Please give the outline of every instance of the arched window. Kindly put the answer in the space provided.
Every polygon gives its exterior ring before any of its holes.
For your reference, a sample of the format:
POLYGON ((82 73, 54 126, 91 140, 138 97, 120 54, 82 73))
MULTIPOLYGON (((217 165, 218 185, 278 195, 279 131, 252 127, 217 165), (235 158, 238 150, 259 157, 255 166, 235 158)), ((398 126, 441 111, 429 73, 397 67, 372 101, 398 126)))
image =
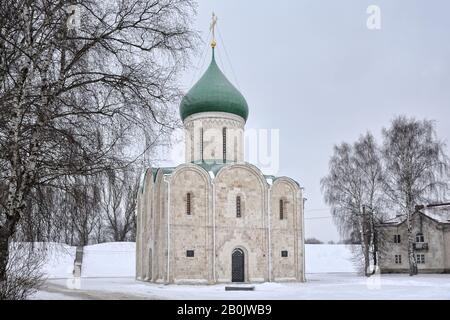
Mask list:
POLYGON ((417 233, 416 236, 416 242, 419 243, 423 243, 424 241, 424 237, 423 233, 417 233))
POLYGON ((238 196, 236 198, 236 217, 239 218, 241 217, 241 198, 242 197, 238 196))
POLYGON ((226 160, 226 155, 227 149, 226 151, 227 137, 227 129, 224 127, 222 131, 223 139, 223 161, 225 164, 226 160))
POLYGON ((280 199, 279 202, 279 210, 280 220, 286 219, 285 218, 285 201, 282 199, 280 199))
POLYGON ((189 193, 191 192, 187 193, 186 198, 186 213, 187 215, 191 215, 191 193, 189 193))

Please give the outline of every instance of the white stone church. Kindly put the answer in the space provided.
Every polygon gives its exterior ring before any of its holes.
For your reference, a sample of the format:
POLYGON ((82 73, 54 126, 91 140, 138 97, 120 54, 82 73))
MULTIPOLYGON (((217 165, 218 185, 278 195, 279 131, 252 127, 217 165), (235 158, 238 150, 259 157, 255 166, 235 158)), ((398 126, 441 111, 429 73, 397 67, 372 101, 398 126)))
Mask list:
POLYGON ((214 56, 215 44, 213 40, 211 62, 205 73, 183 99, 180 106, 180 115, 186 131, 185 163, 172 168, 147 168, 138 198, 137 218, 136 277, 140 280, 161 283, 202 283, 206 284, 236 282, 298 281, 305 281, 304 252, 304 201, 302 189, 297 182, 290 178, 264 175, 257 167, 244 161, 244 129, 248 114, 248 107, 245 98, 227 79, 216 64, 214 56))

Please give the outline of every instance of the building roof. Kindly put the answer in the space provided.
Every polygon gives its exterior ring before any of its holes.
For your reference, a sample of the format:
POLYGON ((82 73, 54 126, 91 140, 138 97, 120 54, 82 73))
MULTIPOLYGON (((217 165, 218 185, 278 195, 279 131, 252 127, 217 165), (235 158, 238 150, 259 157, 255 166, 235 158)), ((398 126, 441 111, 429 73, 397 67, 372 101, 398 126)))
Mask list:
MULTIPOLYGON (((430 208, 425 208, 419 211, 419 214, 423 215, 436 222, 442 224, 450 224, 450 207, 432 207, 430 208)), ((399 215, 395 217, 380 224, 383 226, 398 226, 406 221, 406 217, 403 215, 399 215)))
POLYGON ((201 167, 211 175, 212 174, 211 178, 214 178, 220 170, 220 169, 229 164, 233 163, 234 162, 226 161, 225 162, 218 160, 205 160, 201 161, 197 161, 192 163, 195 164, 201 167))
POLYGON ((442 207, 426 208, 421 211, 423 213, 429 217, 441 223, 450 223, 450 206, 445 206, 447 207, 442 207))
POLYGON ((176 167, 161 167, 159 168, 152 168, 153 181, 156 181, 156 178, 158 171, 162 171, 163 174, 168 174, 170 175, 174 170, 175 172, 176 167))
POLYGON ((214 47, 212 50, 212 60, 207 70, 200 79, 183 98, 180 105, 180 116, 183 121, 189 116, 197 113, 206 112, 224 112, 234 114, 240 116, 246 121, 248 117, 248 104, 243 96, 224 75, 216 63, 214 56, 214 47))
MULTIPOLYGON (((224 162, 219 160, 205 160, 201 161, 196 161, 191 163, 201 167, 206 171, 207 171, 211 178, 214 179, 219 171, 224 167, 228 165, 234 164, 237 162, 229 161, 224 162)), ((178 167, 162 167, 160 168, 152 168, 152 173, 153 181, 156 181, 157 172, 161 171, 165 175, 171 175, 178 167)), ((283 178, 272 175, 263 175, 267 183, 271 185, 278 179, 283 178)), ((300 184, 295 180, 291 179, 296 185, 300 188, 300 184)))

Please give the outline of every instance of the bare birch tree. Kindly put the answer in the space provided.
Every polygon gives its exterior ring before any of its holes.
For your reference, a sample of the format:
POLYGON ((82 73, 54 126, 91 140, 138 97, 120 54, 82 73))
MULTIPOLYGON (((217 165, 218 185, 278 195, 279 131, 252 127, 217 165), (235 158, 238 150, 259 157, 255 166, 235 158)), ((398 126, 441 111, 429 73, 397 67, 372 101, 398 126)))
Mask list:
MULTIPOLYGON (((27 201, 38 186, 57 187, 62 178, 78 178, 124 167, 147 151, 129 149, 126 154, 117 152, 116 145, 138 135, 145 141, 154 141, 169 134, 177 125, 175 103, 179 97, 177 74, 185 66, 197 38, 190 26, 194 8, 191 0, 73 0, 6 0, 1 2, 0 15, 0 187, 4 192, 0 198, 0 283, 6 281, 10 242, 17 229, 27 207, 27 201)), ((39 211, 28 211, 32 215, 39 211)))
POLYGON ((403 214, 406 219, 408 236, 408 258, 411 276, 417 274, 417 264, 414 253, 411 217, 415 210, 415 206, 423 203, 440 201, 448 188, 448 175, 449 165, 448 158, 445 153, 445 144, 437 138, 434 122, 426 120, 421 121, 404 117, 398 117, 392 121, 391 127, 383 130, 384 143, 383 148, 383 157, 385 161, 385 192, 397 210, 403 214))
POLYGON ((368 264, 368 255, 371 250, 374 267, 378 264, 377 254, 386 243, 385 236, 377 226, 395 213, 402 213, 406 220, 408 233, 408 258, 411 276, 418 272, 414 253, 411 217, 417 204, 443 201, 448 192, 449 162, 444 143, 437 138, 433 122, 396 117, 388 129, 383 129, 383 145, 379 149, 372 135, 368 134, 362 137, 352 146, 346 143, 336 146, 330 162, 330 173, 321 181, 326 202, 331 206, 333 216, 337 225, 343 236, 359 234, 362 246, 362 252, 357 254, 361 256, 367 271, 368 264))
POLYGON ((334 153, 329 163, 329 174, 321 180, 322 188, 326 203, 331 206, 332 215, 341 234, 345 238, 357 234, 361 244, 361 252, 356 255, 362 254, 364 265, 364 275, 370 275, 370 261, 372 256, 374 270, 378 263, 377 258, 377 243, 380 239, 375 227, 378 220, 382 219, 383 212, 382 174, 380 152, 372 135, 369 132, 352 145, 345 143, 334 147, 334 153))

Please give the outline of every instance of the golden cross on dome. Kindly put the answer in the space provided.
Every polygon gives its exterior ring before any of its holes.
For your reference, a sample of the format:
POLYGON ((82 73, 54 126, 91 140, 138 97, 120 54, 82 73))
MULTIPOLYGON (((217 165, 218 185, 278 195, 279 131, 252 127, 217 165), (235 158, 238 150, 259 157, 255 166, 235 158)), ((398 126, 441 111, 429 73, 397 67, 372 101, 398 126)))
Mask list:
POLYGON ((218 19, 214 12, 212 14, 212 20, 210 26, 210 31, 212 32, 212 36, 211 47, 214 48, 215 48, 216 44, 215 37, 215 29, 217 22, 218 19))

